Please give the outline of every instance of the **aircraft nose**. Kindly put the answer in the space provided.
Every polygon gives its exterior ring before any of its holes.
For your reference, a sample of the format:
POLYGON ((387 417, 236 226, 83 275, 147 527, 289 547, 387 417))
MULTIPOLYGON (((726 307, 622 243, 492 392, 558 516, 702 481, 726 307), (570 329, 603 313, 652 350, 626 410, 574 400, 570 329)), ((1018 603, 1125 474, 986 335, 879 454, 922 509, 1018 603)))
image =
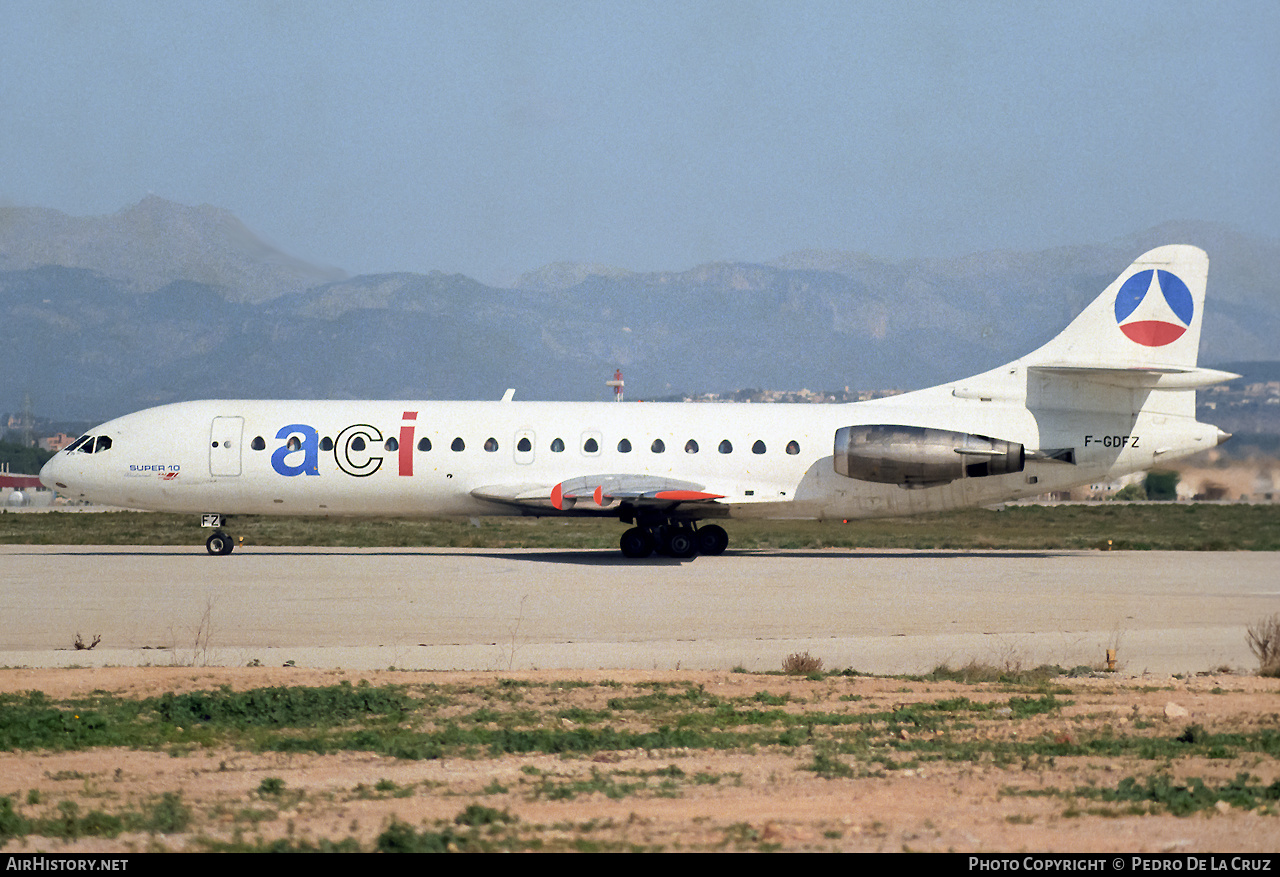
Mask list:
POLYGON ((58 453, 48 461, 40 470, 39 477, 42 484, 47 488, 55 491, 68 489, 64 475, 64 454, 58 453))

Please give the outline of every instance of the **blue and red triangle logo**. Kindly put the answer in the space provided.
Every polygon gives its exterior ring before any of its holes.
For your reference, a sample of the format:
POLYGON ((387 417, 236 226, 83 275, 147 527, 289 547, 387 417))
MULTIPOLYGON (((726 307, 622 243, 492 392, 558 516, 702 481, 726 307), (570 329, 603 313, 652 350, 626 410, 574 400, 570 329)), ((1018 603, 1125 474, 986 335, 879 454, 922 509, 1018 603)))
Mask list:
POLYGON ((1135 274, 1122 285, 1115 299, 1115 315, 1119 328, 1133 342, 1150 347, 1162 347, 1175 341, 1187 331, 1194 314, 1194 302, 1189 289, 1179 277, 1165 270, 1149 269, 1135 274))

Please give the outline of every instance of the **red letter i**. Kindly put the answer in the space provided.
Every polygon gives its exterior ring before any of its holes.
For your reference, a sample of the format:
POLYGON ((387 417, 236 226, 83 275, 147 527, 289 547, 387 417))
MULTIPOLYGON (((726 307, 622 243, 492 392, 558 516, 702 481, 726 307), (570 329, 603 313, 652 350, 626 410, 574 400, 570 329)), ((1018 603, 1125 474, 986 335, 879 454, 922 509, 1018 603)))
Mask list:
MULTIPOLYGON (((399 476, 413 476, 414 424, 403 424, 400 429, 399 452, 399 476)), ((417 411, 404 411, 402 419, 406 421, 416 421, 417 411)))

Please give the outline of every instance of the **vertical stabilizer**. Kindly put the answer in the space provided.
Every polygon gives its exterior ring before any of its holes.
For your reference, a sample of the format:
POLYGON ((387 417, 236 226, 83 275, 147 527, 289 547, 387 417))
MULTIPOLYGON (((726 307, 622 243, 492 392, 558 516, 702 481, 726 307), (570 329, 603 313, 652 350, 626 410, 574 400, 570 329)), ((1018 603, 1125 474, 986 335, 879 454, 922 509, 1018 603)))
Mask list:
POLYGON ((1209 261, 1206 252, 1188 244, 1157 247, 1138 258, 1058 336, 1023 360, 1025 365, 1122 369, 1189 370, 1196 368, 1209 261))

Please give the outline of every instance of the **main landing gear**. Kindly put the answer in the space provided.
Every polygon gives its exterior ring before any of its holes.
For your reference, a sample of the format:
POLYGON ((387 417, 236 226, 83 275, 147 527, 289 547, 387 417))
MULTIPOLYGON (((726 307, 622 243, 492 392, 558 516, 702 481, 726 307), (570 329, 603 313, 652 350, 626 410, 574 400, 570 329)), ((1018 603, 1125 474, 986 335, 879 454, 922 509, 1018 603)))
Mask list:
POLYGON ((729 540, 725 530, 717 525, 698 527, 695 521, 683 520, 668 520, 655 522, 644 522, 624 532, 620 540, 620 550, 627 558, 646 558, 655 552, 677 558, 690 558, 698 554, 711 555, 721 554, 726 548, 729 540))
POLYGON ((219 514, 203 514, 201 522, 201 526, 205 528, 214 528, 215 532, 206 540, 206 548, 210 555, 230 555, 235 547, 235 540, 222 530, 226 523, 226 516, 219 514))

